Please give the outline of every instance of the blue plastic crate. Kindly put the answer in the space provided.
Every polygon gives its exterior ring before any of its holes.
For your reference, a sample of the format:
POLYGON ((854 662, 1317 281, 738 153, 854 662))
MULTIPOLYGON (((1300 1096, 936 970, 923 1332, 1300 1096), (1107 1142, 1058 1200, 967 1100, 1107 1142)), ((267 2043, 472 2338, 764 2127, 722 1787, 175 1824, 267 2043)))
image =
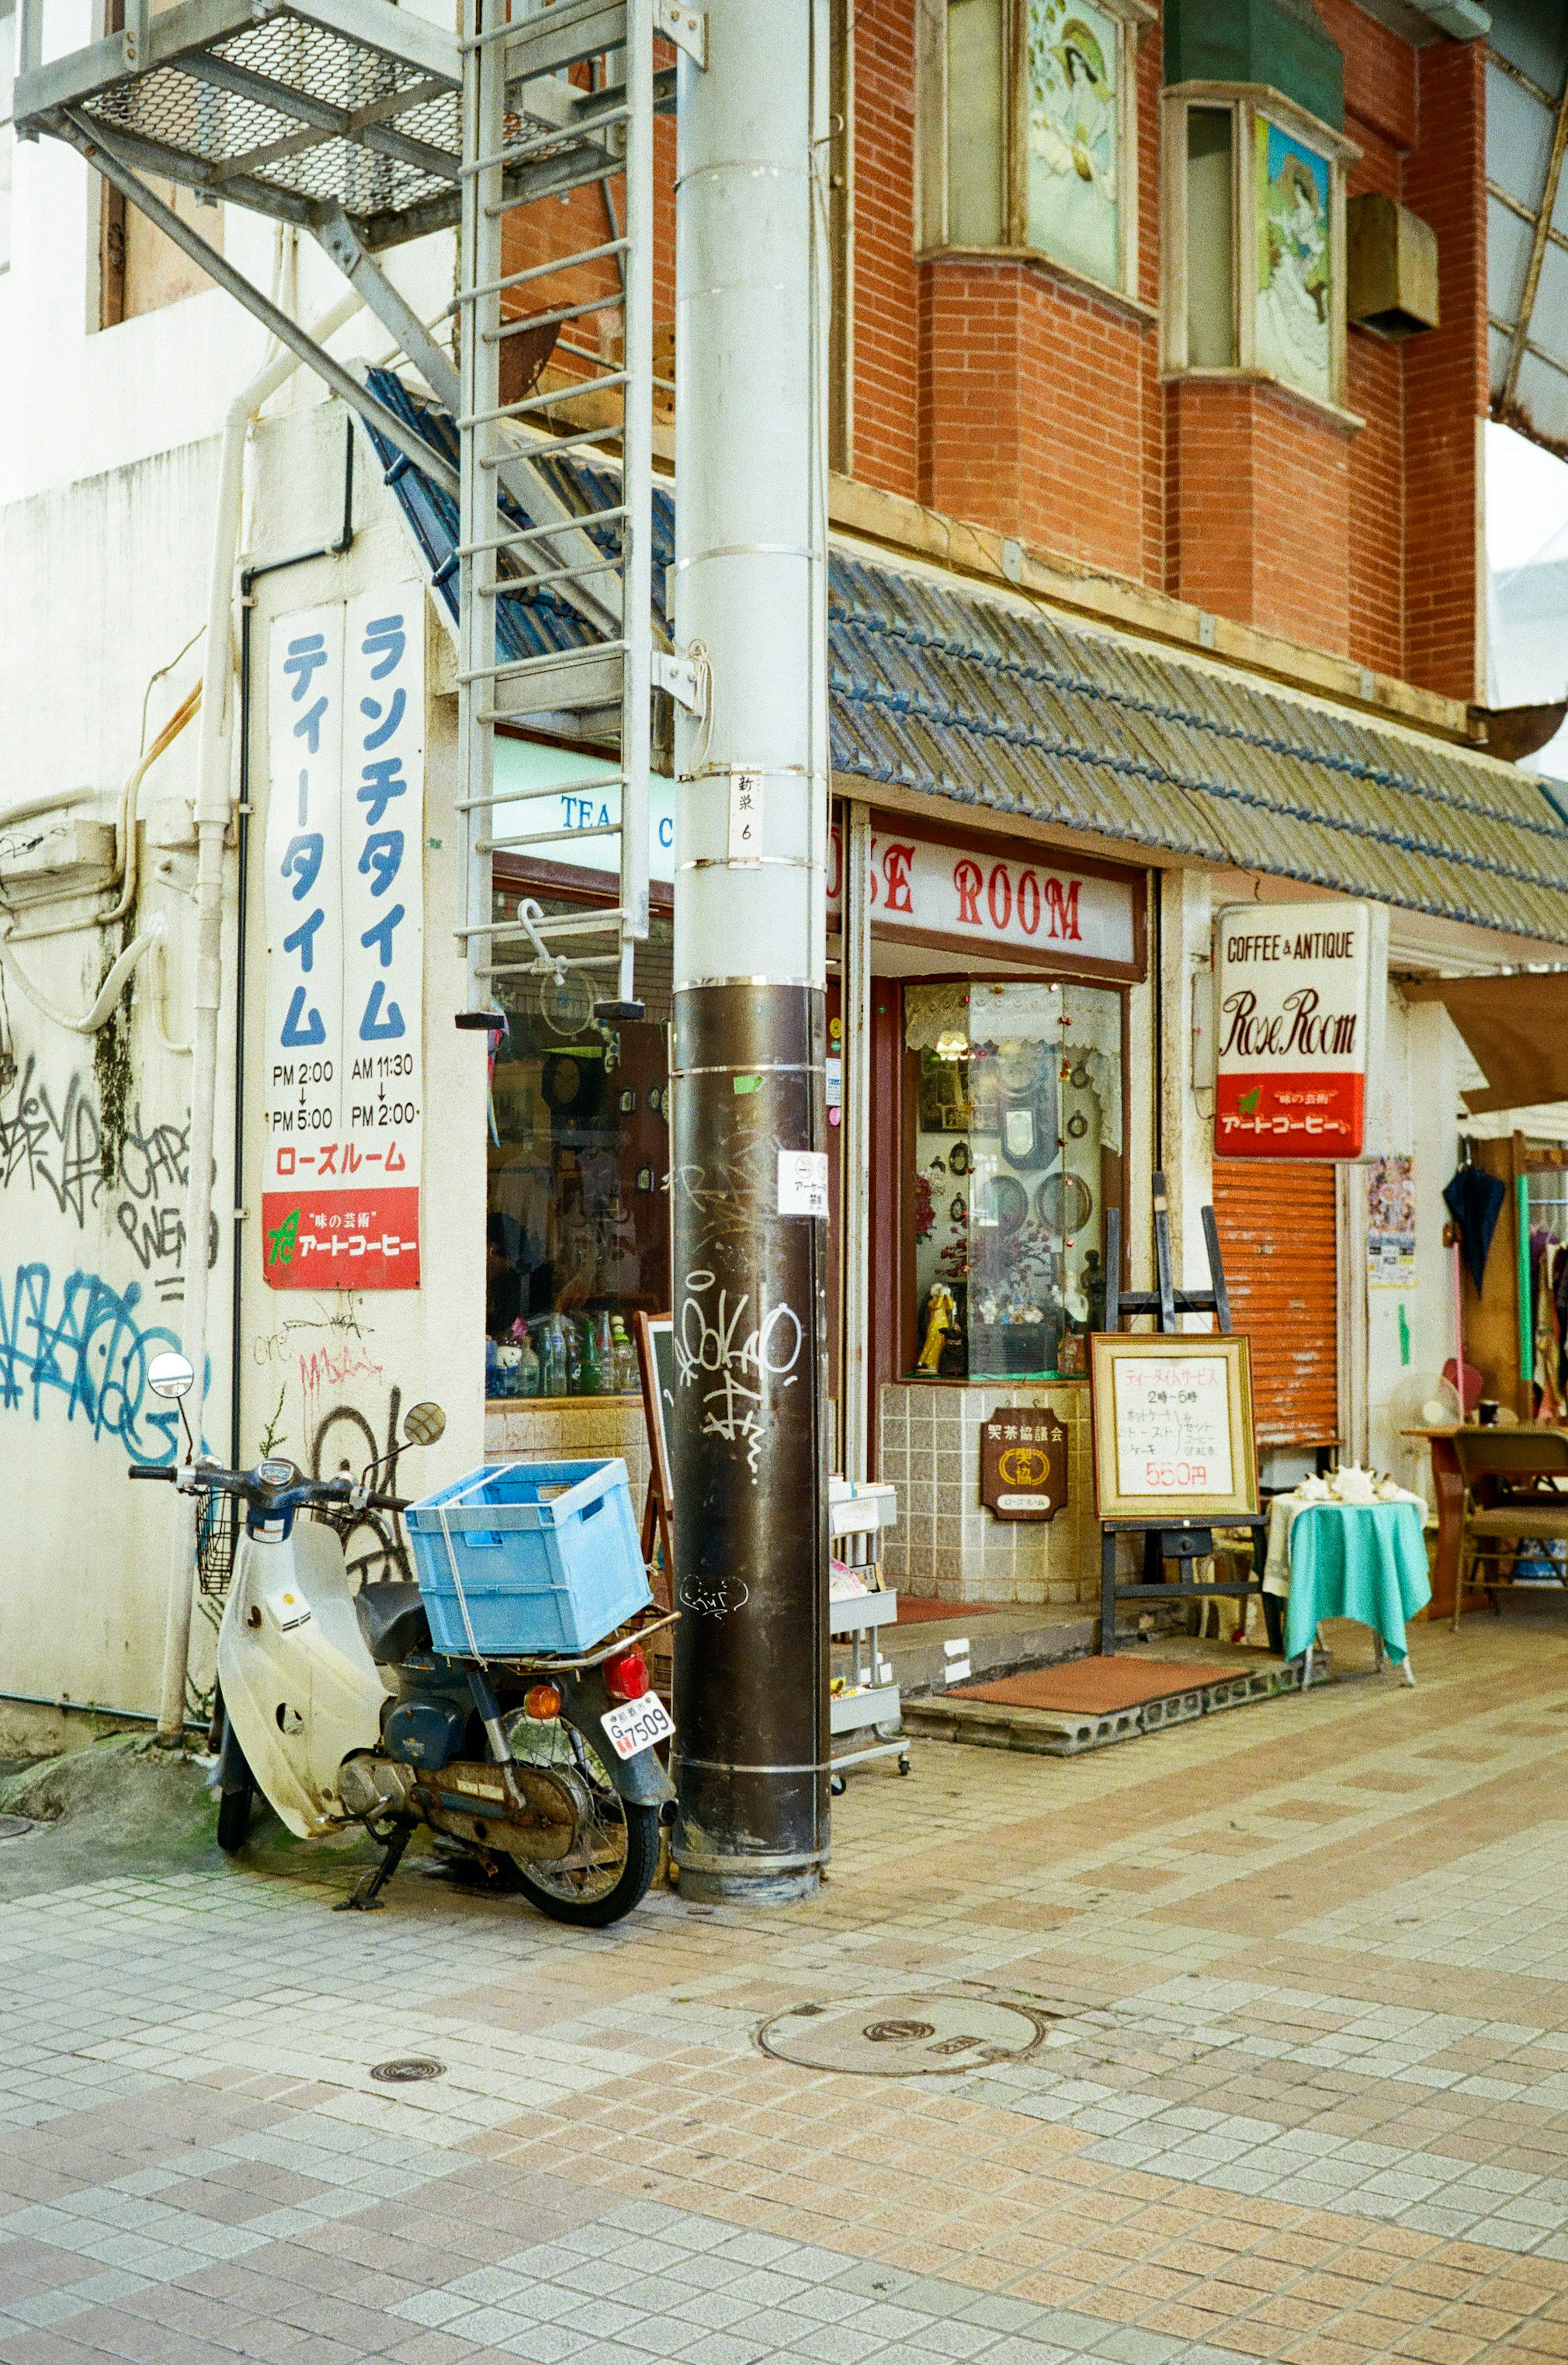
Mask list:
POLYGON ((506 1657, 589 1649, 652 1600, 622 1459, 568 1462, 519 1462, 486 1466, 411 1506, 404 1514, 435 1649, 458 1656, 506 1657))

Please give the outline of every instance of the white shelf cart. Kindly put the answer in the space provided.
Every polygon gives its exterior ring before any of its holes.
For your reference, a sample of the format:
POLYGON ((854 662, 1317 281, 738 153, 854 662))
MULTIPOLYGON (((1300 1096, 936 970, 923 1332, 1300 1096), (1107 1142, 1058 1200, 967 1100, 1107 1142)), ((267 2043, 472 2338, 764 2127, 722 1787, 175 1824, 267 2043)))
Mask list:
MULTIPOLYGON (((849 1686, 830 1698, 830 1730, 834 1744, 834 1788, 842 1788, 842 1769, 879 1757, 897 1756, 901 1774, 909 1772, 907 1740, 902 1735, 900 1690, 896 1682, 881 1681, 880 1628, 897 1621, 898 1597, 896 1591, 869 1589, 864 1595, 829 1601, 829 1635, 852 1645, 849 1686), (854 1745, 858 1736, 867 1736, 862 1745, 854 1745)), ((835 1476, 830 1480, 830 1533, 833 1555, 874 1588, 881 1530, 897 1523, 896 1490, 890 1485, 857 1484, 835 1476)))

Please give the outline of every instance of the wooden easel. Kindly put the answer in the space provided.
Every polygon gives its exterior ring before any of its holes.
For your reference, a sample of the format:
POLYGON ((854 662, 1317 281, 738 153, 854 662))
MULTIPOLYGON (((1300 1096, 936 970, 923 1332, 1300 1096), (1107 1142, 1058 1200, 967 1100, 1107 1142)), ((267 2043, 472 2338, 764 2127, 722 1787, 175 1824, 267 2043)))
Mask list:
POLYGON ((650 1461, 650 1471, 640 1545, 655 1599, 666 1609, 673 1606, 673 1491, 661 1395, 660 1333, 666 1342, 673 1337, 671 1317, 651 1317, 641 1309, 633 1316, 650 1461), (662 1586, 657 1571, 662 1564, 662 1586))
MULTIPOLYGON (((1208 1601, 1261 1596, 1267 1545, 1267 1518, 1226 1519, 1224 1525, 1251 1529, 1255 1578, 1197 1585, 1189 1578, 1193 1562, 1214 1554, 1213 1523, 1164 1517, 1102 1522, 1101 1655, 1115 1654, 1117 1605, 1122 1602, 1208 1601), (1119 1586, 1116 1581, 1117 1537, 1126 1532, 1144 1536, 1142 1582, 1119 1586), (1164 1580, 1164 1564, 1170 1559, 1181 1564, 1184 1577, 1175 1582, 1164 1580)), ((1105 1226, 1106 1298, 1104 1326, 1107 1332, 1119 1329, 1128 1316, 1153 1315, 1159 1334, 1175 1334, 1177 1315, 1189 1312, 1212 1312, 1222 1333, 1234 1329, 1213 1205, 1204 1206, 1202 1216, 1210 1274, 1210 1288, 1199 1291, 1180 1290, 1173 1283, 1167 1184, 1163 1172, 1152 1176, 1153 1226, 1157 1284, 1154 1292, 1125 1293, 1119 1287, 1121 1262, 1120 1210, 1109 1207, 1105 1226)))

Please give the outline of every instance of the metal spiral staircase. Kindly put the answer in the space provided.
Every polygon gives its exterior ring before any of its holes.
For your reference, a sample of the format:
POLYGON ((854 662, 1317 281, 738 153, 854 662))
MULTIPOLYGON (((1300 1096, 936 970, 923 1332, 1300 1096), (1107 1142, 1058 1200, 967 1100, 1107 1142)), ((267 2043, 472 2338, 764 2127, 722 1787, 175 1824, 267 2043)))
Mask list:
POLYGON ((693 703, 695 671, 653 645, 654 115, 673 106, 674 69, 655 67, 655 36, 703 65, 706 17, 681 0, 464 0, 454 36, 390 0, 186 0, 151 14, 151 0, 126 0, 124 30, 62 56, 44 56, 44 0, 21 0, 14 118, 18 138, 62 138, 316 372, 436 494, 457 503, 460 789, 467 867, 463 928, 474 1024, 507 974, 581 969, 603 974, 602 1018, 634 1014, 634 951, 648 929, 648 779, 654 687, 693 703), (307 229, 353 285, 456 428, 456 461, 286 316, 148 185, 148 174, 307 229), (547 852, 570 834, 550 825, 550 802, 577 781, 496 790, 495 725, 518 717, 619 744, 618 863, 617 905, 547 918, 493 914, 491 853, 547 852), (459 231, 452 355, 400 295, 375 257, 386 249, 447 228, 459 231), (586 514, 565 489, 560 460, 575 453, 618 471, 620 500, 586 514), (507 622, 543 597, 572 611, 573 630, 530 645, 507 622))

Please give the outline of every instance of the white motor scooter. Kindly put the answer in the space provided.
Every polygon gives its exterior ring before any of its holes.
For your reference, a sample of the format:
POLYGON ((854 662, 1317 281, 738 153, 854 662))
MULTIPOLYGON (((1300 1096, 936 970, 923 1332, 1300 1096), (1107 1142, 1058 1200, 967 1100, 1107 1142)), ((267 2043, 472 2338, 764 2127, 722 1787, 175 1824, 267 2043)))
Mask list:
MULTIPOLYGON (((351 1587, 338 1529, 303 1513, 400 1512, 407 1501, 375 1487, 376 1461, 359 1478, 314 1479, 280 1456, 241 1473, 196 1458, 186 1428, 187 1459, 176 1466, 131 1466, 130 1478, 173 1483, 184 1493, 231 1494, 246 1509, 218 1643, 218 1844, 230 1854, 242 1846, 258 1788, 289 1830, 303 1839, 360 1824, 383 1844, 384 1856, 342 1906, 374 1909, 416 1828, 423 1823, 492 1883, 520 1889, 551 1918, 580 1926, 607 1926, 640 1902, 656 1868, 660 1816, 675 1793, 654 1746, 674 1732, 636 1642, 668 1619, 653 1609, 588 1653, 483 1663, 435 1653, 418 1585, 394 1580, 351 1587)), ((147 1384, 162 1398, 182 1398, 195 1380, 186 1358, 166 1353, 151 1362, 147 1384)), ((403 1422, 406 1443, 428 1446, 444 1433, 444 1413, 430 1402, 412 1407, 403 1422)))

